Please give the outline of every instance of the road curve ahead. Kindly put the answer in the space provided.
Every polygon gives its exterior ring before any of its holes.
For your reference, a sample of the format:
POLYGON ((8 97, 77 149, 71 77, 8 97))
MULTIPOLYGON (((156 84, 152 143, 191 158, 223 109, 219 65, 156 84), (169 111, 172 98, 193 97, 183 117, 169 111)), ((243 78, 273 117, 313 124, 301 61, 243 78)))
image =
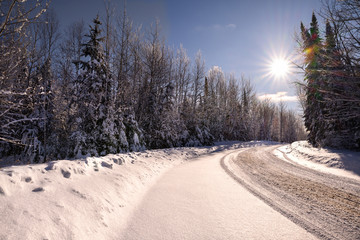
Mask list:
POLYGON ((243 186, 252 193, 282 214, 318 237, 322 239, 360 239, 360 182, 355 180, 319 172, 296 164, 289 160, 285 161, 274 156, 273 152, 276 147, 272 146, 264 146, 246 150, 239 154, 236 158, 223 160, 222 164, 229 174, 243 186))
POLYGON ((147 193, 142 202, 135 211, 120 239, 133 240, 168 240, 188 240, 253 239, 315 239, 317 238, 275 210, 250 192, 225 172, 221 165, 221 159, 229 159, 235 156, 245 149, 241 149, 214 153, 176 167, 164 174, 160 179, 147 193))

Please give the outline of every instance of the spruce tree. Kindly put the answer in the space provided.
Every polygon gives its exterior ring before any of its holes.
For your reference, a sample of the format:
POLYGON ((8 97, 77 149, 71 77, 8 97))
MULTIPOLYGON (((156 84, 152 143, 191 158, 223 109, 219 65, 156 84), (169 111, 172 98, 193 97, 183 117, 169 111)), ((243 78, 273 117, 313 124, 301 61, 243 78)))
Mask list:
POLYGON ((308 131, 308 140, 312 145, 320 147, 326 146, 335 147, 356 148, 359 129, 359 121, 354 113, 356 108, 354 104, 356 97, 356 78, 350 77, 351 73, 346 68, 339 50, 335 34, 329 21, 326 22, 325 40, 323 43, 319 35, 319 28, 315 14, 313 13, 311 26, 308 32, 301 22, 301 34, 303 42, 303 49, 305 57, 305 80, 307 81, 306 92, 306 101, 304 113, 305 125, 308 131))
POLYGON ((336 44, 336 40, 334 32, 329 21, 326 21, 326 39, 324 53, 324 66, 323 77, 327 84, 327 88, 323 90, 326 97, 325 114, 327 136, 323 141, 323 145, 334 147, 353 147, 355 140, 354 140, 356 129, 354 124, 358 121, 348 117, 348 113, 352 112, 353 103, 345 100, 355 90, 346 86, 350 83, 346 77, 347 74, 344 65, 342 62, 340 52, 336 44))
POLYGON ((76 130, 72 135, 75 147, 73 151, 74 155, 104 155, 110 153, 115 153, 119 151, 118 146, 127 147, 126 137, 124 132, 124 126, 121 119, 117 119, 118 123, 116 127, 115 123, 114 104, 111 93, 112 87, 112 77, 105 59, 103 49, 101 44, 104 38, 100 36, 101 32, 100 27, 101 23, 98 17, 93 20, 94 26, 90 26, 90 34, 86 36, 89 38, 88 43, 83 44, 82 57, 86 60, 73 62, 81 68, 81 74, 76 78, 75 87, 74 99, 76 111, 73 121, 76 126, 76 130))
POLYGON ((339 135, 341 128, 345 126, 339 121, 340 116, 338 114, 339 107, 341 108, 343 104, 336 100, 336 95, 341 92, 343 92, 341 89, 341 84, 338 84, 340 79, 336 72, 340 69, 341 61, 337 56, 336 49, 336 44, 333 31, 329 21, 327 21, 326 24, 325 41, 323 55, 323 62, 324 66, 321 77, 326 83, 325 88, 322 88, 325 102, 324 116, 326 136, 320 140, 322 146, 335 146, 340 143, 338 138, 340 137, 339 135))
POLYGON ((322 43, 319 34, 319 29, 317 19, 313 12, 311 26, 308 32, 305 28, 301 22, 301 26, 303 45, 303 50, 305 54, 305 64, 306 62, 305 78, 307 82, 306 93, 306 107, 304 113, 304 117, 305 125, 309 133, 308 136, 308 140, 312 145, 316 146, 318 145, 318 141, 324 137, 323 114, 323 96, 320 90, 323 84, 320 78, 321 60, 322 43))

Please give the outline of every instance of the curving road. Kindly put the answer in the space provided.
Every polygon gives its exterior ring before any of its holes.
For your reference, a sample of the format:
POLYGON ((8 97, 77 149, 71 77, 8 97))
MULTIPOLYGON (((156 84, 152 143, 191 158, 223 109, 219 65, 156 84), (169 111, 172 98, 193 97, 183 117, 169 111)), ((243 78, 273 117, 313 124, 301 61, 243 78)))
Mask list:
POLYGON ((224 159, 222 162, 224 169, 238 182, 248 190, 288 218, 316 236, 323 239, 360 239, 360 182, 352 179, 344 178, 333 175, 322 173, 296 164, 290 161, 283 161, 274 156, 273 151, 276 147, 272 146, 253 148, 243 152, 233 159, 224 159))
MULTIPOLYGON (((230 150, 224 151, 201 157, 194 161, 175 167, 163 175, 160 179, 147 193, 142 202, 135 211, 120 239, 132 240, 133 239, 152 240, 169 239, 174 240, 181 239, 181 240, 240 239, 317 239, 318 233, 310 230, 305 230, 302 225, 292 219, 285 213, 278 210, 271 199, 262 197, 256 192, 261 190, 262 185, 257 183, 257 178, 251 178, 252 174, 263 174, 262 166, 250 167, 251 162, 237 165, 239 159, 240 163, 243 155, 247 159, 254 149, 248 149, 230 150), (247 173, 249 169, 253 173, 247 173), (247 182, 248 178, 252 182, 247 182)), ((262 148, 269 154, 268 147, 258 147, 256 151, 262 152, 262 148)))

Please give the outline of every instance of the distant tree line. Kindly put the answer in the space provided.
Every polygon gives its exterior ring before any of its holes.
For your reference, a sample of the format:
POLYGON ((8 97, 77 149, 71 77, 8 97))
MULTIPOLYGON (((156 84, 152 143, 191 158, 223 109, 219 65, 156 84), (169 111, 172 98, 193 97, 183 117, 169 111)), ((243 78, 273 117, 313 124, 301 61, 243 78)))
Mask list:
POLYGON ((64 32, 60 32, 58 22, 53 11, 49 10, 46 2, 38 1, 14 1, 2 2, 0 8, 0 86, 0 156, 16 156, 23 163, 44 162, 53 159, 70 158, 88 155, 94 156, 153 148, 212 145, 214 141, 227 140, 268 140, 291 142, 305 137, 302 122, 294 111, 287 110, 283 103, 276 105, 269 100, 259 101, 249 80, 242 77, 239 81, 233 74, 226 74, 218 67, 213 67, 207 72, 200 51, 192 63, 182 45, 177 49, 169 48, 161 36, 158 23, 154 24, 150 30, 144 31, 134 26, 124 10, 120 16, 115 16, 107 1, 105 19, 95 18, 88 29, 83 22, 73 23, 64 32))
POLYGON ((305 72, 305 80, 300 90, 303 94, 303 99, 305 126, 308 132, 308 140, 313 146, 322 147, 326 146, 339 148, 360 149, 360 30, 360 2, 356 0, 348 0, 344 1, 326 1, 320 14, 326 22, 324 38, 321 38, 318 22, 315 14, 313 13, 310 27, 306 28, 301 22, 301 33, 300 46, 304 57, 303 68, 305 72))

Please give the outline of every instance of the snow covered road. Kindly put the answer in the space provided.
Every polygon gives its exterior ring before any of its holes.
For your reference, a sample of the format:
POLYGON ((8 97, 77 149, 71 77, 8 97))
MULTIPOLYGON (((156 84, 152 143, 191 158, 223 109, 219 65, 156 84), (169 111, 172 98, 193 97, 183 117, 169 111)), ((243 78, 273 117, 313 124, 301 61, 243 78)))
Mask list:
POLYGON ((360 182, 354 179, 318 171, 303 166, 291 161, 284 156, 282 160, 274 155, 274 150, 278 147, 270 146, 254 148, 244 151, 235 158, 231 160, 224 160, 225 168, 229 169, 229 173, 242 185, 255 195, 282 214, 320 238, 325 239, 360 239, 360 182))
POLYGON ((126 240, 137 239, 146 240, 171 239, 312 239, 360 239, 360 199, 359 154, 354 152, 336 153, 328 149, 325 157, 322 151, 305 146, 298 148, 299 144, 286 145, 279 146, 271 142, 256 141, 252 142, 224 142, 211 147, 162 149, 86 158, 71 161, 65 160, 33 165, 11 166, 0 168, 0 240, 31 239, 117 239, 126 240), (333 166, 332 162, 339 162, 345 168, 332 171, 323 166, 319 167, 309 163, 317 163, 319 159, 333 166))
POLYGON ((224 171, 220 164, 223 158, 230 159, 246 149, 241 149, 216 152, 212 154, 200 157, 196 160, 177 166, 164 174, 158 181, 147 193, 129 221, 126 229, 120 239, 132 240, 139 239, 169 239, 173 240, 180 239, 184 240, 189 239, 287 239, 315 239, 317 238, 279 213, 244 188, 224 171))

